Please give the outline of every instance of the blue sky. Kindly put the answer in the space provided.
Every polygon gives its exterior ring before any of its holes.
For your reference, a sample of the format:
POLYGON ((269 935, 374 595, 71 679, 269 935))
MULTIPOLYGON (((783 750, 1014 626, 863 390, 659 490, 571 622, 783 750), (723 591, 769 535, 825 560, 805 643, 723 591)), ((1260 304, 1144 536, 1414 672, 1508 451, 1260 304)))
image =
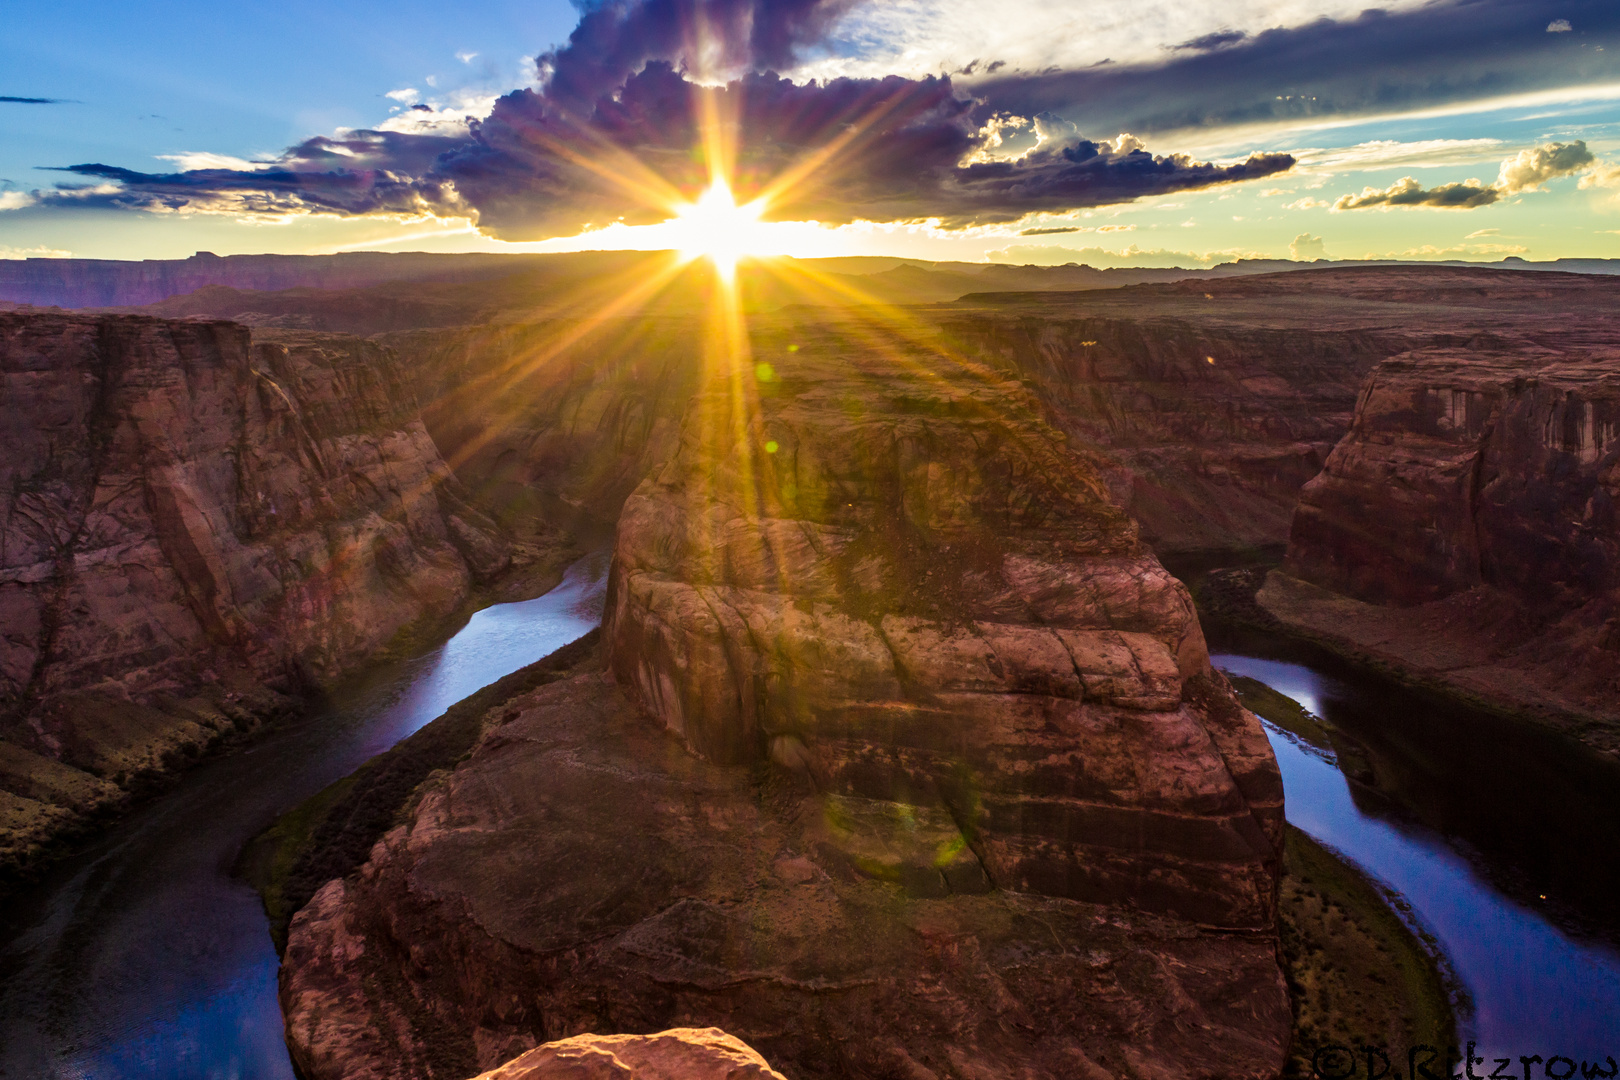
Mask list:
MULTIPOLYGON (((1188 265, 1235 256, 1620 257, 1620 18, 1594 2, 1391 3, 1379 20, 1337 0, 1239 0, 1195 6, 1167 0, 971 3, 966 0, 825 4, 826 18, 793 27, 794 48, 770 63, 795 80, 952 74, 957 97, 976 97, 981 111, 949 121, 969 134, 974 160, 1004 162, 1056 190, 1026 205, 992 193, 954 164, 934 192, 899 203, 876 184, 906 159, 854 173, 860 198, 805 200, 802 217, 843 224, 778 226, 776 244, 797 254, 898 253, 916 257, 1188 265), (1201 187, 1180 178, 1137 192, 1118 187, 1136 143, 1117 138, 1129 131, 1160 161, 1240 163, 1254 154, 1289 154, 1295 164, 1201 187), (1089 194, 1031 155, 1037 113, 1048 118, 1048 151, 1065 140, 1099 147, 1110 198, 1089 194), (1391 190, 1409 176, 1422 192, 1475 180, 1489 201, 1465 210, 1427 205, 1334 209, 1365 188, 1391 190), (1509 182, 1498 172, 1515 154, 1583 143, 1582 165, 1509 182), (995 147, 976 126, 992 114, 1026 120, 995 147)), ((561 100, 535 72, 534 57, 568 41, 581 12, 567 3, 228 4, 168 3, 11 5, 0 40, 0 96, 59 99, 52 105, 0 102, 0 256, 181 257, 195 251, 538 250, 667 244, 660 231, 610 225, 613 193, 590 192, 576 179, 446 200, 438 166, 382 162, 428 193, 411 206, 322 202, 278 193, 269 201, 220 196, 219 175, 274 159, 324 170, 287 151, 313 137, 391 126, 426 145, 425 132, 473 147, 460 116, 486 117, 500 94, 533 86, 528 103, 508 101, 496 122, 561 100), (515 213, 513 199, 549 207, 585 198, 574 215, 515 213), (122 172, 73 175, 48 169, 95 163, 122 172), (59 197, 59 184, 104 192, 59 197)), ((706 51, 688 35, 675 44, 649 36, 634 61, 665 58, 708 84, 764 67, 757 40, 706 51)), ((633 37, 648 3, 620 7, 614 32, 633 37)), ((750 26, 794 4, 753 0, 750 26)))

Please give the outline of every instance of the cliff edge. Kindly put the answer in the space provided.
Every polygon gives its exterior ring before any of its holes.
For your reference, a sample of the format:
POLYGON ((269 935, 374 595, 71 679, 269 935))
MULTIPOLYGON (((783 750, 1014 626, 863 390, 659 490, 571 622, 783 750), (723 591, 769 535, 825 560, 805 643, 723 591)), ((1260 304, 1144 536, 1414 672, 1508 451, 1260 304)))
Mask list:
POLYGON ((1209 665, 1189 599, 1014 379, 947 356, 898 358, 862 349, 858 330, 758 320, 747 364, 716 364, 690 404, 673 458, 627 504, 616 545, 603 657, 501 706, 469 760, 429 782, 355 875, 328 883, 292 921, 280 988, 294 1060, 310 1078, 463 1077, 537 1045, 579 1033, 721 1026, 793 1077, 1275 1077, 1286 1053, 1291 1013, 1276 957, 1275 901, 1283 820, 1280 777, 1258 723, 1209 665))

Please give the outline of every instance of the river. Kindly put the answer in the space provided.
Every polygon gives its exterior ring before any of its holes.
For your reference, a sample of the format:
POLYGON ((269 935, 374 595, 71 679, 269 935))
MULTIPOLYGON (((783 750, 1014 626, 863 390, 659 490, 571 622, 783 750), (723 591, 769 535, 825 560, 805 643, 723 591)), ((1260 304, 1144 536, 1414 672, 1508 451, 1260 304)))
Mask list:
POLYGON ((159 1078, 163 1080, 294 1080, 275 992, 278 962, 258 896, 229 873, 242 844, 285 811, 415 731, 476 690, 580 637, 599 622, 608 558, 598 553, 571 566, 559 586, 538 599, 483 608, 443 645, 416 659, 390 666, 336 695, 328 708, 301 721, 277 727, 243 750, 208 761, 185 776, 176 788, 138 809, 91 849, 59 866, 9 909, 0 956, 0 1076, 10 1080, 159 1078))
MULTIPOLYGON (((1411 922, 1437 942, 1464 996, 1458 1022, 1462 1041, 1475 1040, 1480 1058, 1512 1058, 1514 1078, 1523 1076, 1519 1055, 1603 1061, 1608 1053, 1620 1057, 1620 791, 1620 765, 1578 743, 1543 729, 1460 707, 1403 689, 1302 645, 1207 623, 1215 666, 1233 674, 1249 676, 1294 699, 1361 745, 1368 759, 1341 770, 1335 754, 1267 723, 1267 733, 1282 769, 1289 822, 1340 852, 1401 897, 1411 922)), ((1405 1061, 1407 1048, 1391 1048, 1394 1061, 1405 1061)), ((1494 1062, 1475 1069, 1482 1077, 1496 1068, 1494 1062)))
MULTIPOLYGON (((293 1080, 276 1000, 276 959, 258 897, 229 874, 240 846, 282 812, 422 726, 457 700, 587 632, 600 618, 606 559, 596 555, 573 566, 557 589, 536 600, 485 608, 439 650, 376 674, 317 717, 279 728, 242 752, 212 760, 130 817, 92 849, 64 864, 13 908, 0 953, 0 1077, 8 1079, 161 1077, 165 1080, 293 1080)), ((1433 701, 1276 637, 1209 625, 1217 666, 1270 684, 1358 741, 1367 760, 1353 782, 1331 752, 1267 725, 1284 776, 1289 820, 1352 860, 1403 898, 1411 922, 1437 942, 1464 996, 1463 1035, 1498 1055, 1594 1056, 1620 1049, 1620 768, 1574 742, 1539 729, 1433 701)))

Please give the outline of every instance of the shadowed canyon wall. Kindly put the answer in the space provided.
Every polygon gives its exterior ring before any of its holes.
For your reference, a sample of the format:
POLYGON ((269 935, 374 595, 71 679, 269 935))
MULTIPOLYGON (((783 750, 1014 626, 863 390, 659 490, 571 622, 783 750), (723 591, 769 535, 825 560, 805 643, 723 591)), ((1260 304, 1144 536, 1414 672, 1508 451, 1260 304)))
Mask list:
POLYGON ((6 803, 7 857, 22 860, 46 837, 197 752, 222 734, 289 707, 293 694, 329 683, 378 653, 398 633, 457 611, 473 584, 507 568, 511 544, 463 501, 418 415, 413 391, 393 353, 359 339, 320 339, 251 346, 246 328, 226 323, 15 313, 0 315, 0 443, 8 449, 0 468, 0 795, 6 803))
POLYGON ((749 362, 713 366, 689 398, 669 460, 628 499, 619 525, 603 636, 606 656, 494 708, 471 758, 425 785, 406 821, 383 837, 356 875, 328 883, 292 921, 281 992, 294 1059, 310 1078, 463 1077, 538 1044, 578 1033, 718 1025, 792 1077, 1104 1076, 1275 1077, 1287 1045, 1290 1012, 1275 953, 1275 895, 1282 824, 1281 780, 1259 724, 1211 668, 1186 590, 1162 569, 1103 487, 1090 457, 1073 454, 1023 386, 1000 371, 935 355, 898 362, 850 324, 788 317, 755 321, 749 362))
POLYGON ((1330 330, 1218 325, 1195 319, 1083 317, 1060 310, 1021 318, 978 313, 943 322, 963 353, 1020 373, 1066 434, 1106 455, 1103 473, 1116 499, 1141 526, 1145 538, 1161 553, 1283 545, 1300 488, 1319 472, 1330 449, 1347 428, 1358 389, 1367 371, 1400 345, 1401 337, 1386 330, 1330 330))
POLYGON ((1387 637, 1427 634, 1432 642, 1452 642, 1451 654, 1419 658, 1419 666, 1457 669, 1465 683, 1510 702, 1620 716, 1620 381, 1620 354, 1608 351, 1555 351, 1528 341, 1517 348, 1427 349, 1392 357, 1372 372, 1360 396, 1353 426, 1300 497, 1284 569, 1288 575, 1368 605, 1346 628, 1386 611, 1387 637))

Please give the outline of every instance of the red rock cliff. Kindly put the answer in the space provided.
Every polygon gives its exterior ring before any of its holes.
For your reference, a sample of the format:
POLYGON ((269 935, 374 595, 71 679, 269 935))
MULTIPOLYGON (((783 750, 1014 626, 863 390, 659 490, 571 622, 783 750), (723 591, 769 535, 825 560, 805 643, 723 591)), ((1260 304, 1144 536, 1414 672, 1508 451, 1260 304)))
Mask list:
POLYGON ((1293 526, 1285 573, 1346 597, 1383 607, 1391 643, 1407 629, 1434 642, 1456 641, 1455 657, 1411 655, 1422 666, 1454 669, 1481 692, 1525 705, 1531 699, 1502 681, 1525 683, 1544 704, 1620 715, 1620 460, 1620 356, 1603 349, 1560 351, 1525 342, 1518 349, 1422 350, 1391 358, 1373 371, 1361 393, 1354 423, 1317 478, 1305 487, 1293 526))
POLYGON ((310 339, 300 344, 251 347, 246 328, 226 323, 175 323, 144 318, 12 313, 0 317, 0 626, 0 733, 10 746, 0 777, 23 820, 58 820, 56 788, 29 775, 65 764, 121 786, 158 771, 232 727, 278 707, 277 693, 330 682, 373 655, 403 628, 452 613, 466 598, 473 579, 502 569, 506 543, 483 529, 446 486, 450 476, 418 416, 413 395, 390 352, 354 339, 310 339))
POLYGON ((356 875, 328 883, 292 921, 281 984, 290 1048, 310 1078, 463 1077, 538 1044, 576 1034, 718 1026, 753 1046, 788 1077, 1160 1077, 1271 1079, 1282 1066, 1290 1020, 1272 920, 1282 811, 1279 773, 1258 724, 1211 670, 1187 594, 1142 545, 1085 460, 1072 456, 1018 383, 979 365, 875 349, 860 327, 759 321, 749 364, 715 368, 691 402, 673 458, 626 503, 615 554, 607 626, 610 657, 496 707, 471 759, 426 785, 407 821, 383 837, 356 875))
POLYGON ((963 873, 1004 887, 1172 910, 1211 924, 1269 926, 1281 814, 1280 780, 1258 724, 1231 703, 1213 676, 1188 594, 1138 539, 1135 526, 1109 502, 1093 462, 1070 454, 1023 388, 987 368, 938 356, 923 364, 856 352, 839 330, 798 331, 768 380, 714 381, 692 403, 675 457, 625 503, 603 629, 616 675, 660 722, 700 754, 726 764, 774 758, 806 769, 829 795, 914 805, 961 829, 963 873))

